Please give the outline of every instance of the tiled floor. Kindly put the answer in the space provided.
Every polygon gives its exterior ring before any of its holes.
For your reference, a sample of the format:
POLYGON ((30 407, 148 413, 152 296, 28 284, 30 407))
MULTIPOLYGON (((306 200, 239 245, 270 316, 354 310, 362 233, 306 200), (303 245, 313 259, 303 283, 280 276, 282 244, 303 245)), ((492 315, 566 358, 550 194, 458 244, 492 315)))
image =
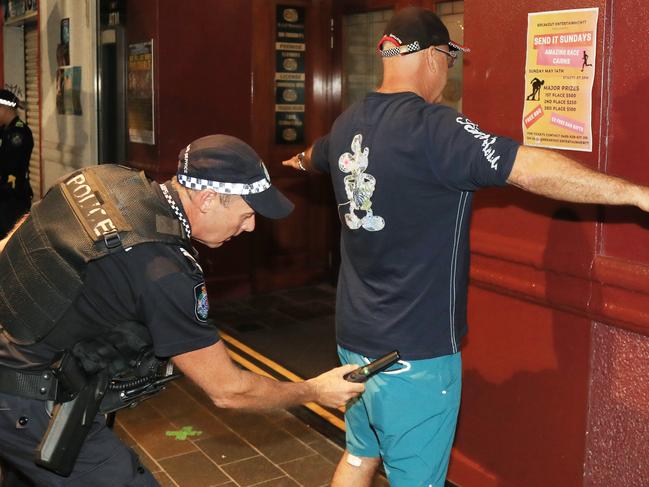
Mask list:
MULTIPOLYGON (((183 379, 169 385, 168 390, 131 410, 118 412, 115 431, 139 452, 144 462, 164 486, 197 487, 220 486, 264 486, 269 487, 302 486, 309 487, 328 486, 342 451, 341 447, 305 424, 287 411, 275 411, 258 414, 219 409, 213 406, 204 394, 188 381, 183 379)), ((282 290, 243 299, 213 303, 211 314, 223 332, 224 340, 238 353, 242 352, 226 334, 263 356, 303 378, 311 377, 338 365, 334 326, 335 288, 326 283, 302 288, 282 290)), ((334 426, 313 422, 338 442, 344 438, 344 434, 334 426)), ((372 487, 388 487, 386 479, 378 474, 372 487)))
MULTIPOLYGON (((169 385, 168 389, 133 409, 120 411, 116 417, 115 432, 137 451, 143 462, 154 474, 162 486, 198 487, 227 486, 285 487, 294 486, 315 487, 328 485, 342 451, 339 447, 284 410, 255 413, 219 409, 212 405, 205 395, 185 378, 169 385)), ((387 481, 382 477, 377 477, 374 486, 388 486, 387 481)))

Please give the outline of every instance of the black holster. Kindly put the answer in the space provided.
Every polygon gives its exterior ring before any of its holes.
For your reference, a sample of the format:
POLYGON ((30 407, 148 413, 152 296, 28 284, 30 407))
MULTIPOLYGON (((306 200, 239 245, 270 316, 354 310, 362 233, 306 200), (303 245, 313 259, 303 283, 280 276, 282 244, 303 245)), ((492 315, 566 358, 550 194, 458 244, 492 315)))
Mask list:
POLYGON ((96 415, 134 406, 141 401, 163 390, 166 383, 178 377, 166 361, 155 357, 147 329, 136 323, 124 323, 118 329, 77 344, 56 363, 53 369, 58 384, 54 410, 47 430, 37 450, 35 463, 62 476, 69 476, 73 469, 79 453, 96 415))
POLYGON ((49 425, 37 449, 35 463, 62 476, 69 476, 73 469, 82 446, 90 430, 110 380, 106 374, 97 374, 70 400, 55 405, 49 425))

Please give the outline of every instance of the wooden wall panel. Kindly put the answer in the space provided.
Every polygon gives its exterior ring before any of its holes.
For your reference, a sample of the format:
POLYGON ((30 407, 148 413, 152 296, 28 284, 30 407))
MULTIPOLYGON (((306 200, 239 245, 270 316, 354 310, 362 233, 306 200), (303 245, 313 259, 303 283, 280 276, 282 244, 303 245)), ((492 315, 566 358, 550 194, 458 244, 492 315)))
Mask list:
POLYGON ((289 218, 276 222, 263 221, 254 236, 255 274, 253 286, 259 291, 285 286, 301 285, 314 280, 329 278, 332 271, 330 254, 337 244, 337 223, 332 212, 333 200, 329 182, 325 176, 310 175, 283 167, 280 162, 303 150, 327 132, 332 121, 331 88, 332 51, 329 43, 331 6, 331 1, 283 0, 253 0, 253 16, 256 20, 252 38, 253 48, 253 69, 254 73, 252 106, 253 144, 265 160, 275 184, 296 204, 296 210, 289 218), (306 11, 305 28, 306 48, 305 145, 275 145, 274 111, 275 99, 274 77, 275 73, 275 26, 276 8, 278 4, 304 7, 306 11))
POLYGON ((330 254, 335 244, 336 223, 331 214, 332 194, 324 178, 302 174, 282 167, 281 161, 304 149, 304 146, 279 146, 274 143, 275 6, 279 3, 305 6, 307 13, 307 82, 306 119, 308 144, 327 131, 330 121, 330 65, 329 28, 330 2, 246 0, 234 2, 199 0, 188 0, 179 4, 157 0, 130 0, 127 6, 128 42, 140 42, 153 38, 155 58, 156 145, 128 144, 128 158, 131 165, 145 170, 159 181, 170 178, 175 172, 179 150, 196 138, 212 133, 225 133, 241 138, 255 148, 268 167, 273 183, 299 206, 293 215, 283 221, 270 221, 258 216, 256 231, 251 235, 240 236, 217 250, 200 249, 203 264, 209 279, 210 296, 236 295, 283 286, 301 285, 314 279, 326 278, 331 271, 330 254))
POLYGON ((163 1, 159 3, 160 14, 159 23, 160 35, 159 48, 161 76, 159 91, 161 100, 160 109, 161 127, 160 135, 161 171, 167 174, 175 173, 179 150, 191 141, 208 134, 222 133, 238 137, 250 144, 251 126, 250 109, 251 87, 251 38, 253 29, 250 0, 238 0, 234 2, 195 0, 184 0, 181 4, 163 1))
MULTIPOLYGON (((232 2, 197 0, 186 0, 181 4, 157 0, 130 0, 127 6, 127 37, 129 43, 154 39, 154 57, 156 145, 128 144, 128 159, 131 165, 142 169, 159 181, 167 180, 176 173, 179 151, 193 140, 208 134, 223 133, 238 137, 251 144, 251 49, 252 25, 251 2, 246 0, 232 2)), ((202 262, 208 281, 208 287, 211 297, 249 293, 251 288, 252 264, 251 256, 253 240, 250 235, 242 235, 214 251, 198 244, 202 262)))
POLYGON ((129 144, 129 158, 134 165, 150 170, 155 176, 166 179, 175 173, 179 151, 192 140, 213 133, 225 133, 250 141, 251 51, 252 47, 250 42, 252 27, 250 2, 243 0, 236 2, 207 2, 203 0, 189 0, 179 4, 157 0, 129 1, 127 8, 127 35, 129 44, 154 39, 155 101, 156 145, 129 144))
MULTIPOLYGON (((156 140, 159 141, 160 127, 160 101, 167 102, 167 100, 161 100, 158 89, 161 81, 160 75, 159 24, 159 2, 155 0, 127 0, 127 32, 126 36, 128 44, 143 42, 153 39, 154 43, 154 124, 156 132, 156 140)), ((157 176, 159 169, 160 153, 159 144, 151 145, 127 142, 127 160, 129 165, 144 170, 152 177, 157 176)))

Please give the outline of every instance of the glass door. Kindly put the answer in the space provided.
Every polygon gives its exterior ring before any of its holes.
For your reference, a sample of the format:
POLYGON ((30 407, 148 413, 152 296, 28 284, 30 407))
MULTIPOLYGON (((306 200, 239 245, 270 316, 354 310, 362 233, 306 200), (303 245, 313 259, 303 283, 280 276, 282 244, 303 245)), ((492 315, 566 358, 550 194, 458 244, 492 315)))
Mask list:
MULTIPOLYGON (((383 8, 378 10, 365 11, 341 12, 341 35, 337 37, 340 41, 340 48, 334 57, 340 60, 341 111, 380 85, 382 78, 382 61, 375 48, 388 21, 394 12, 394 8, 383 8)), ((462 45, 464 40, 464 0, 454 0, 435 3, 436 12, 449 30, 450 38, 462 45)), ((443 103, 461 112, 462 106, 463 60, 461 55, 448 75, 448 82, 443 93, 443 103)))
POLYGON ((376 52, 377 44, 392 13, 392 8, 370 12, 354 13, 343 15, 342 22, 342 95, 343 110, 362 97, 367 93, 376 89, 381 83, 383 72, 381 59, 376 52))
MULTIPOLYGON (((464 43, 464 0, 452 1, 437 3, 435 11, 449 30, 450 38, 461 45, 464 43)), ((463 75, 463 58, 460 54, 455 64, 449 71, 447 84, 444 90, 442 103, 452 107, 458 111, 462 111, 463 75)))

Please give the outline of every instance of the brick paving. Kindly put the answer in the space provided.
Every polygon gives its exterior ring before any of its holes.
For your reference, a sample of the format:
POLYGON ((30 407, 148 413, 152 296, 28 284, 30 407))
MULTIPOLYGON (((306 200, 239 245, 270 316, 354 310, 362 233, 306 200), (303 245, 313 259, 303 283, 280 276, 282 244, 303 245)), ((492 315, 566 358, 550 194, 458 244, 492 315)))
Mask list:
MULTIPOLYGON (((168 390, 132 409, 119 411, 115 424, 115 432, 140 455, 141 459, 163 486, 192 487, 232 487, 236 486, 275 487, 301 486, 306 487, 328 486, 343 449, 286 411, 280 410, 258 413, 219 409, 213 405, 205 395, 185 378, 168 385, 168 390)), ((379 476, 374 483, 375 487, 388 486, 387 480, 379 476)))

